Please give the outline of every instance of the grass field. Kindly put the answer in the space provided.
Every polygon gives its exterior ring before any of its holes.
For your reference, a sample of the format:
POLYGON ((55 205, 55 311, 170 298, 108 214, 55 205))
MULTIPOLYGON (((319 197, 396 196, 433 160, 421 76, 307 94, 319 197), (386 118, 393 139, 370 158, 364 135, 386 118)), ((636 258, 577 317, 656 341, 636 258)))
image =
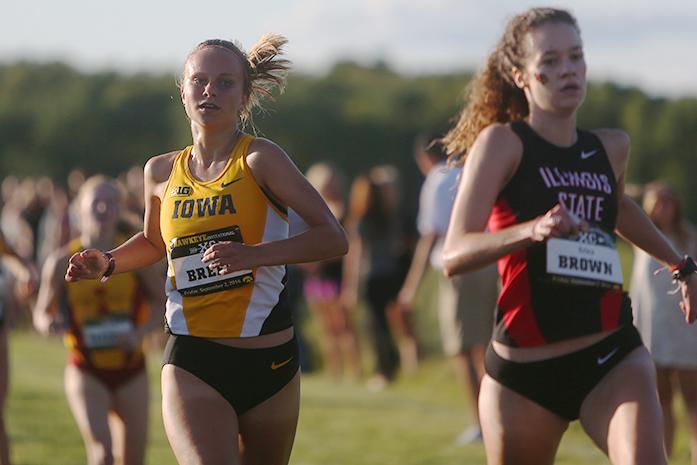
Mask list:
MULTIPOLYGON (((456 448, 452 439, 470 422, 464 396, 455 382, 449 362, 439 355, 434 315, 424 312, 417 315, 418 325, 427 357, 414 375, 402 376, 386 390, 374 393, 359 383, 336 383, 322 373, 303 375, 300 423, 291 463, 295 465, 409 465, 485 464, 482 444, 456 448)), ((11 387, 8 402, 7 422, 15 465, 79 465, 85 463, 83 443, 67 406, 62 387, 62 372, 65 360, 65 351, 60 340, 42 338, 29 331, 17 330, 10 335, 11 387)), ((149 465, 176 464, 164 434, 160 412, 159 377, 159 353, 149 355, 149 371, 151 379, 151 427, 147 461, 149 465)), ((558 454, 557 464, 572 465, 609 463, 585 435, 577 423, 573 423, 564 438, 558 454)), ((671 463, 681 465, 690 463, 684 425, 678 431, 675 455, 671 463)), ((312 340, 316 330, 309 321, 307 332, 312 340)))
MULTIPOLYGON (((465 403, 446 360, 435 357, 425 361, 415 375, 408 377, 403 376, 385 391, 373 393, 360 384, 337 384, 324 375, 305 375, 303 379, 303 397, 299 429, 291 463, 297 465, 415 465, 485 464, 482 444, 463 447, 453 446, 453 439, 468 421, 465 403)), ((79 465, 85 463, 82 441, 67 406, 62 389, 62 371, 65 353, 60 341, 43 339, 29 332, 17 331, 11 335, 12 386, 8 404, 7 423, 12 442, 14 465, 79 465)), ((151 427, 147 464, 154 465, 176 464, 164 434, 160 413, 158 356, 154 353, 149 360, 152 388, 151 427)), ((571 465, 609 463, 585 436, 576 422, 566 434, 559 451, 557 463, 571 465)), ((678 437, 676 455, 671 463, 688 465, 689 461, 685 435, 681 428, 678 437)))

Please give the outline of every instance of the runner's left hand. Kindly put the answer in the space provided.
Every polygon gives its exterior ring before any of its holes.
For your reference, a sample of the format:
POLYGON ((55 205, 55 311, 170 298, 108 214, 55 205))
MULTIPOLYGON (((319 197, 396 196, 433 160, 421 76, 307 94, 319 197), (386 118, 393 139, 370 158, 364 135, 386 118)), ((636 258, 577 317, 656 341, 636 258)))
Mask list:
POLYGON ((204 253, 202 260, 209 268, 218 270, 218 273, 222 275, 253 268, 258 265, 253 262, 254 254, 254 247, 232 241, 221 241, 208 248, 204 253))

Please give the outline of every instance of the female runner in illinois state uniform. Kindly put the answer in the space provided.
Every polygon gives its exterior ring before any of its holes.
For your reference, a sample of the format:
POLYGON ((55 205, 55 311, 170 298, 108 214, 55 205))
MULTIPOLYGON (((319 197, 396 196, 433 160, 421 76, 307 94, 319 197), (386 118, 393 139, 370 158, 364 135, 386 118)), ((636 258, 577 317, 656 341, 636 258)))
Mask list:
POLYGON ((145 166, 145 230, 109 254, 90 249, 73 256, 65 279, 97 278, 142 267, 167 255, 168 263, 166 320, 170 333, 162 371, 163 417, 169 440, 179 464, 287 464, 292 447, 299 413, 299 376, 297 348, 285 292, 285 264, 321 260, 344 254, 348 248, 345 233, 324 202, 278 145, 244 133, 239 128, 250 119, 252 109, 275 88, 282 88, 289 62, 278 57, 286 40, 279 35, 266 35, 246 54, 230 41, 211 40, 201 43, 187 56, 179 92, 191 125, 192 146, 151 158, 145 166), (287 208, 293 208, 309 227, 304 232, 288 238, 287 208))
POLYGON ((615 242, 615 231, 674 270, 683 292, 682 310, 690 324, 697 315, 697 293, 693 260, 681 257, 660 234, 639 207, 622 192, 630 140, 623 131, 609 129, 586 131, 576 129, 576 112, 585 97, 586 69, 579 29, 575 19, 567 11, 537 7, 513 18, 484 68, 469 87, 469 100, 456 125, 443 139, 453 159, 466 159, 444 248, 444 268, 449 275, 474 269, 497 260, 502 282, 493 340, 486 355, 486 375, 482 383, 479 406, 488 464, 551 464, 568 422, 579 418, 585 431, 614 464, 666 464, 654 370, 651 359, 632 323, 630 303, 622 289, 622 277, 615 242))
POLYGON ((42 280, 33 316, 36 329, 44 335, 64 332, 64 340, 69 352, 64 375, 65 391, 71 410, 85 442, 88 465, 119 463, 136 465, 144 463, 148 435, 149 387, 142 344, 143 338, 161 323, 160 315, 165 304, 163 284, 157 267, 121 274, 105 282, 90 280, 68 283, 63 278, 69 257, 85 247, 111 248, 128 238, 118 231, 124 199, 115 181, 103 176, 95 176, 88 179, 79 190, 77 208, 80 235, 64 247, 49 255, 42 270, 42 280))

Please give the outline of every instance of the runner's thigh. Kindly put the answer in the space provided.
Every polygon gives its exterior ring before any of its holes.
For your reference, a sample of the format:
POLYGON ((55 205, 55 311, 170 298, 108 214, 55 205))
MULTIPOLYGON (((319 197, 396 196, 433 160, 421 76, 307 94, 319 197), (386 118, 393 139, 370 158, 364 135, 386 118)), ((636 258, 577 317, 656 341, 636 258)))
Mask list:
POLYGON ((114 404, 115 410, 123 424, 122 432, 123 437, 119 444, 123 449, 122 454, 125 465, 143 465, 148 436, 149 412, 149 389, 147 373, 144 369, 142 372, 117 390, 114 395, 114 404))
POLYGON ((240 417, 240 424, 242 455, 242 465, 286 465, 289 461, 296 431, 299 412, 300 398, 300 372, 276 394, 250 410, 240 417))
POLYGON ((171 446, 179 465, 236 465, 240 464, 238 441, 238 419, 233 407, 213 388, 190 373, 171 364, 167 364, 162 369, 162 403, 164 426, 171 446))
POLYGON ((662 414, 656 391, 656 379, 654 365, 646 348, 642 346, 635 349, 607 374, 589 394, 582 404, 580 416, 581 424, 591 438, 608 456, 614 465, 629 464, 643 464, 660 465, 666 463, 663 439, 662 414))
POLYGON ((72 365, 67 365, 65 369, 64 385, 67 399, 72 413, 80 430, 88 450, 91 462, 100 458, 98 457, 111 456, 112 450, 112 444, 108 418, 111 407, 111 393, 100 381, 72 365))
POLYGON ((564 419, 508 388, 486 375, 482 381, 479 400, 480 419, 488 465, 552 465, 562 436, 569 423, 564 419))

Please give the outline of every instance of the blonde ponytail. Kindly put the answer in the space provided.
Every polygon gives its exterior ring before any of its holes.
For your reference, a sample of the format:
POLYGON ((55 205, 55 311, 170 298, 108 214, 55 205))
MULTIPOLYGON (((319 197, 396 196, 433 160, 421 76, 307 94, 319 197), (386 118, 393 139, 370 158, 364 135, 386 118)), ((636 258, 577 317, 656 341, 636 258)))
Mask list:
POLYGON ((248 103, 241 115, 241 120, 244 125, 248 123, 254 128, 252 116, 252 111, 256 108, 262 109, 262 103, 264 99, 273 100, 273 90, 277 89, 282 93, 285 88, 287 74, 290 68, 290 60, 279 58, 283 53, 282 47, 288 42, 284 36, 270 33, 262 36, 256 44, 250 48, 246 55, 246 59, 249 67, 249 84, 248 103))

